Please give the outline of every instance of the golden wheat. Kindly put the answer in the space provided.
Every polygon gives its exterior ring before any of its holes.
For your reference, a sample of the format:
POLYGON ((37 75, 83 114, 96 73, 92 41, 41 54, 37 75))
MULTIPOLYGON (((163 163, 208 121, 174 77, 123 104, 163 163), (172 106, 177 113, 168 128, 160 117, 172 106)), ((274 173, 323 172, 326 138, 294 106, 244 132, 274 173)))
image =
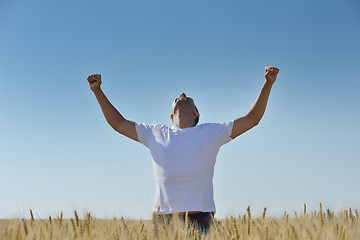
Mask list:
POLYGON ((319 212, 314 211, 310 214, 306 214, 306 205, 304 205, 304 215, 295 214, 295 217, 289 217, 288 213, 284 212, 283 217, 277 218, 269 217, 265 217, 266 207, 261 217, 256 218, 251 216, 250 207, 247 208, 247 215, 231 216, 221 220, 217 220, 213 218, 213 224, 207 234, 203 234, 192 226, 189 226, 187 217, 185 217, 185 223, 175 217, 169 222, 166 221, 158 222, 156 213, 153 220, 143 220, 109 219, 107 220, 94 218, 89 212, 83 218, 79 218, 77 211, 74 212, 75 218, 64 219, 61 211, 59 217, 53 218, 49 215, 49 221, 44 221, 41 219, 34 219, 33 213, 30 209, 30 219, 18 219, 0 220, 0 239, 8 240, 17 239, 51 239, 55 240, 74 239, 87 239, 122 240, 133 239, 137 240, 170 239, 185 239, 190 240, 201 239, 258 240, 284 239, 288 240, 292 239, 349 240, 360 240, 360 222, 358 218, 358 210, 349 209, 336 214, 327 209, 327 215, 323 211, 323 206, 321 203, 319 212))

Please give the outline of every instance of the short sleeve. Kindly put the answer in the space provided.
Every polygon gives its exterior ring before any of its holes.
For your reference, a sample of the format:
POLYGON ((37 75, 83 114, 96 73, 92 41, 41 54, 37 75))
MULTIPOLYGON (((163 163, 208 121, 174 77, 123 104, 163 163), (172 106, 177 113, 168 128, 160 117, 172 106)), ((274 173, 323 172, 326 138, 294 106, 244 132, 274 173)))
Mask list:
POLYGON ((219 138, 220 144, 221 146, 227 143, 233 139, 230 137, 232 132, 234 120, 229 121, 220 123, 217 124, 217 134, 219 138))
POLYGON ((137 136, 140 143, 141 143, 147 147, 149 148, 149 144, 151 139, 153 136, 153 126, 149 124, 137 123, 135 124, 136 128, 137 136))

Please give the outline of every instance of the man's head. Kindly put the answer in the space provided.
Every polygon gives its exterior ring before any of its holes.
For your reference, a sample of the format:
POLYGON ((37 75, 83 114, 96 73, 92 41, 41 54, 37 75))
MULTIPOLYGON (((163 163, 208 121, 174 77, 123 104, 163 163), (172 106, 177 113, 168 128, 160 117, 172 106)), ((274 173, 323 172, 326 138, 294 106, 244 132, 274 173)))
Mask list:
POLYGON ((170 116, 173 122, 173 125, 176 126, 183 128, 186 127, 191 127, 197 125, 199 118, 200 115, 197 108, 194 103, 193 99, 189 97, 186 96, 185 93, 181 93, 179 97, 175 99, 172 105, 172 112, 170 116))

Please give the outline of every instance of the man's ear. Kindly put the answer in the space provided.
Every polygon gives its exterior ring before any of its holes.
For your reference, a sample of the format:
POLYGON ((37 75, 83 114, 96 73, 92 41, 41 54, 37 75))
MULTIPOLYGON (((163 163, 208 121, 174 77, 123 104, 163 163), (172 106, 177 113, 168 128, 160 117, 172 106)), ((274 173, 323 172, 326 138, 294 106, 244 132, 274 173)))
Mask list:
POLYGON ((199 117, 201 115, 197 112, 193 112, 193 113, 195 117, 199 117))
POLYGON ((173 119, 173 113, 170 114, 170 119, 173 119))

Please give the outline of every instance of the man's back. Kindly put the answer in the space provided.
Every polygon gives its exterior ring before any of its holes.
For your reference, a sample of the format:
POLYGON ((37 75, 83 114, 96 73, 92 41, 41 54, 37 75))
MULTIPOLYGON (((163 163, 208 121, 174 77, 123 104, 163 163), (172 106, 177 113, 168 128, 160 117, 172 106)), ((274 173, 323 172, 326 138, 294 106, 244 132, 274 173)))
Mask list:
POLYGON ((146 124, 136 124, 136 129, 139 141, 149 148, 153 159, 154 173, 155 200, 154 211, 160 206, 160 213, 170 213, 192 211, 215 212, 215 206, 213 198, 213 185, 212 183, 216 156, 221 146, 231 140, 230 136, 232 131, 233 121, 222 123, 211 123, 203 124, 188 128, 170 127, 164 125, 146 124))

